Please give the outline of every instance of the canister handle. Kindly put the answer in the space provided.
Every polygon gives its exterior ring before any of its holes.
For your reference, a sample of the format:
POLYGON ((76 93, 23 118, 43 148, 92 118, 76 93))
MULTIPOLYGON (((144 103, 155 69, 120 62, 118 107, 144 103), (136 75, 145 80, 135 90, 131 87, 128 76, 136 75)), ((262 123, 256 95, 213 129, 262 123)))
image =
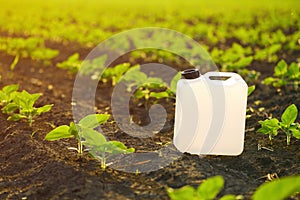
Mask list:
POLYGON ((208 72, 203 75, 207 78, 207 80, 212 82, 213 83, 222 85, 226 84, 230 84, 236 82, 233 80, 240 80, 242 79, 240 75, 236 73, 232 72, 208 72), (213 80, 209 77, 229 77, 228 79, 220 80, 213 80))

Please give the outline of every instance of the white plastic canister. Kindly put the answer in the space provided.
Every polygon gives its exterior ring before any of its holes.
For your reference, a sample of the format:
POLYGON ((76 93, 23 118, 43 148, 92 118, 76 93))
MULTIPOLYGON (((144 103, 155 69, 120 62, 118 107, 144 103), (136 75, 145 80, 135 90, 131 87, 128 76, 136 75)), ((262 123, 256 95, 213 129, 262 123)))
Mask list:
POLYGON ((177 149, 182 152, 187 152, 193 154, 233 155, 238 155, 242 153, 244 145, 244 136, 248 86, 239 74, 228 72, 209 72, 201 76, 199 71, 195 69, 183 71, 182 75, 186 78, 178 81, 177 85, 176 100, 175 125, 173 142, 177 149))

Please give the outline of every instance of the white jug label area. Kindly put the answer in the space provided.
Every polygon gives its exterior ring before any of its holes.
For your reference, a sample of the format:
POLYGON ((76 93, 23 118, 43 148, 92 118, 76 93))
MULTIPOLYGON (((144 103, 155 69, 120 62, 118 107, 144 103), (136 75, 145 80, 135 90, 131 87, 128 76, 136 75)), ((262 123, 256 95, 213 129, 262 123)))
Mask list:
POLYGON ((174 136, 173 141, 177 149, 181 152, 187 152, 192 154, 213 155, 238 155, 242 153, 244 146, 245 123, 247 100, 247 96, 248 86, 241 76, 235 73, 229 72, 208 72, 203 75, 189 70, 187 73, 183 72, 182 75, 184 79, 179 80, 177 84, 174 136))

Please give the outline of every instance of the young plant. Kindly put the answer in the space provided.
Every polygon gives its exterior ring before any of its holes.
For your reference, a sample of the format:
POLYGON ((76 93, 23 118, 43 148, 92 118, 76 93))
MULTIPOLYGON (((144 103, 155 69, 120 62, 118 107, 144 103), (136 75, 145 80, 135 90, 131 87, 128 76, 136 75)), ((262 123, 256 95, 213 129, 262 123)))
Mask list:
POLYGON ((75 53, 70 56, 69 56, 67 60, 63 61, 64 62, 57 63, 57 67, 63 69, 67 70, 71 73, 75 73, 79 72, 81 76, 82 75, 87 75, 91 76, 91 79, 94 80, 99 79, 100 76, 99 71, 104 68, 104 66, 107 56, 105 55, 100 56, 95 58, 91 60, 80 60, 80 56, 79 53, 75 53))
POLYGON ((34 122, 34 118, 40 115, 45 112, 49 112, 51 109, 53 105, 45 105, 41 107, 34 107, 34 105, 36 101, 41 95, 40 93, 33 94, 29 94, 27 91, 23 90, 22 92, 18 92, 13 95, 13 98, 11 102, 6 105, 3 109, 8 113, 11 113, 11 116, 8 117, 8 120, 19 121, 17 120, 23 119, 27 119, 28 122, 31 127, 33 122, 34 122), (14 111, 18 110, 18 112, 17 113, 14 111))
POLYGON ((269 85, 272 84, 274 88, 275 87, 278 88, 282 87, 286 85, 292 84, 296 90, 298 89, 300 82, 300 68, 299 64, 295 63, 291 63, 288 67, 288 64, 283 60, 281 60, 275 67, 273 77, 267 77, 267 78, 263 80, 263 84, 269 85))
POLYGON ((175 99, 175 96, 177 83, 181 76, 180 72, 176 74, 171 81, 170 85, 169 85, 160 78, 154 77, 148 77, 144 72, 140 71, 140 66, 135 66, 131 68, 127 71, 127 72, 123 77, 124 80, 130 83, 128 88, 126 89, 130 92, 134 86, 137 87, 137 88, 134 94, 134 97, 138 99, 142 99, 149 100, 150 97, 156 99, 156 100, 164 98, 171 98, 175 99))
MULTIPOLYGON (((0 89, 0 106, 5 107, 10 103, 13 101, 15 93, 16 93, 19 88, 19 85, 17 84, 11 84, 13 85, 8 85, 3 87, 1 91, 0 89)), ((6 110, 2 108, 3 113, 6 113, 7 115, 7 111, 6 110)))
POLYGON ((69 126, 65 125, 60 126, 51 131, 45 136, 45 140, 53 141, 66 138, 70 138, 75 137, 77 141, 77 148, 71 147, 68 149, 73 149, 77 151, 79 155, 82 155, 83 151, 83 145, 85 141, 84 139, 87 135, 92 134, 96 134, 94 133, 101 134, 94 130, 95 128, 104 123, 109 119, 110 115, 106 114, 92 114, 87 116, 80 120, 78 124, 71 122, 69 126))
POLYGON ((107 165, 106 163, 108 158, 114 155, 123 154, 133 153, 135 150, 134 148, 127 148, 122 142, 116 141, 107 141, 105 137, 101 134, 97 134, 95 133, 93 134, 85 135, 85 141, 86 141, 85 145, 89 148, 90 154, 101 161, 101 167, 104 171, 107 165))
POLYGON ((44 40, 40 38, 31 37, 29 38, 11 38, 7 37, 9 38, 1 38, 0 41, 0 50, 5 51, 6 53, 15 57, 11 65, 10 66, 11 70, 13 70, 19 61, 20 58, 25 58, 29 57, 35 60, 40 60, 45 62, 45 65, 51 59, 58 55, 59 51, 47 48, 45 48, 44 44, 44 40))
POLYGON ((286 199, 297 193, 300 193, 300 176, 298 175, 293 175, 295 176, 290 176, 281 178, 274 181, 265 183, 260 186, 254 193, 252 197, 253 200, 265 200, 266 198, 267 197, 273 200, 279 200, 286 199))
POLYGON ((79 53, 75 53, 69 57, 68 58, 67 60, 59 63, 58 62, 56 66, 59 68, 68 70, 71 73, 77 73, 80 67, 82 62, 79 58, 79 53))
MULTIPOLYGON (((224 186, 224 179, 220 176, 215 176, 207 179, 201 184, 199 185, 197 189, 189 185, 183 187, 178 189, 174 189, 170 188, 167 189, 168 195, 171 199, 172 200, 210 200, 215 199, 224 186)), ((235 200, 240 199, 243 197, 229 194, 220 198, 220 200, 235 200)))
POLYGON ((291 136, 293 136, 298 139, 300 139, 300 125, 299 123, 295 123, 298 113, 297 107, 293 104, 289 106, 288 106, 284 112, 281 117, 281 122, 277 119, 276 118, 268 119, 258 122, 261 124, 261 128, 256 132, 269 135, 270 142, 271 140, 272 142, 272 138, 277 135, 279 130, 280 130, 286 134, 287 140, 287 145, 291 144, 290 143, 291 136))
POLYGON ((102 76, 101 78, 103 82, 107 82, 108 79, 111 79, 112 81, 112 86, 115 86, 121 78, 125 72, 129 69, 130 65, 129 63, 121 63, 123 64, 116 65, 116 66, 112 68, 108 68, 104 71, 102 76))
POLYGON ((217 64, 221 65, 221 71, 233 71, 238 73, 243 76, 246 76, 247 79, 253 80, 257 80, 260 74, 254 70, 250 70, 246 68, 253 62, 252 49, 249 47, 245 48, 240 45, 236 43, 233 43, 232 47, 226 50, 226 51, 215 48, 212 50, 211 55, 213 59, 217 64))
POLYGON ((56 128, 50 132, 45 136, 45 140, 53 141, 66 138, 71 138, 75 137, 78 145, 77 148, 71 147, 68 149, 73 149, 77 151, 79 155, 82 155, 84 146, 88 147, 90 152, 95 158, 99 158, 101 161, 101 168, 104 169, 106 168, 106 162, 107 158, 113 155, 128 153, 134 152, 134 148, 127 148, 123 143, 116 141, 107 141, 104 135, 98 132, 94 129, 108 120, 110 116, 109 114, 92 114, 87 116, 80 120, 78 124, 71 122, 70 125, 71 126, 63 125, 56 128))

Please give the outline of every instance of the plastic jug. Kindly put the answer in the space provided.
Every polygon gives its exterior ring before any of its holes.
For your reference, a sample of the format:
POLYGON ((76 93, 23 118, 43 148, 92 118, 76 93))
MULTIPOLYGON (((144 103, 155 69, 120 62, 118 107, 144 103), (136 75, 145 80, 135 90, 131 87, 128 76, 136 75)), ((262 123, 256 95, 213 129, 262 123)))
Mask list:
POLYGON ((201 76, 197 69, 190 69, 182 72, 183 79, 179 80, 177 84, 176 101, 175 122, 173 143, 178 150, 182 152, 187 152, 193 154, 234 155, 238 155, 242 153, 244 145, 244 136, 248 86, 239 74, 228 72, 208 72, 201 76))

